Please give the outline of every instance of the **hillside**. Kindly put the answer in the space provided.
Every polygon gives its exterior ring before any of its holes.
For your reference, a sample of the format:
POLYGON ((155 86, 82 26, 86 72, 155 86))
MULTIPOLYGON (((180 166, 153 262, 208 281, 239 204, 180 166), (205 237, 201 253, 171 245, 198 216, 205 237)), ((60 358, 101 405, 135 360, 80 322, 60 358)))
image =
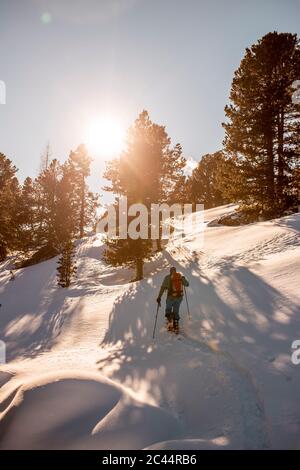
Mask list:
POLYGON ((76 253, 78 270, 76 280, 69 289, 58 289, 56 283, 56 259, 19 270, 14 281, 10 281, 9 269, 10 261, 0 264, 0 338, 7 344, 7 364, 0 366, 0 449, 18 448, 175 449, 225 449, 300 448, 300 368, 291 363, 291 343, 300 337, 300 296, 299 292, 300 232, 300 214, 279 219, 237 227, 220 226, 213 222, 220 216, 232 210, 231 205, 205 211, 205 224, 189 230, 183 241, 175 238, 168 245, 165 251, 146 265, 144 281, 130 284, 132 273, 126 269, 108 267, 102 260, 101 235, 91 235, 78 243, 76 253), (170 265, 174 265, 191 283, 187 290, 191 316, 189 320, 185 302, 181 308, 183 331, 179 338, 165 331, 163 309, 160 310, 155 341, 152 337, 158 289, 170 265))

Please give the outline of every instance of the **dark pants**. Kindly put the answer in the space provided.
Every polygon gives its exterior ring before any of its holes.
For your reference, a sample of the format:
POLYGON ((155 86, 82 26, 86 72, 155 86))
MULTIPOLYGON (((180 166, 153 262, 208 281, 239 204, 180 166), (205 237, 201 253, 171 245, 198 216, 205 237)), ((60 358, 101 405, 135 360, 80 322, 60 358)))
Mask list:
POLYGON ((182 301, 182 297, 167 297, 166 304, 165 316, 166 316, 168 320, 170 320, 174 319, 179 321, 180 317, 179 315, 179 311, 180 305, 182 301))

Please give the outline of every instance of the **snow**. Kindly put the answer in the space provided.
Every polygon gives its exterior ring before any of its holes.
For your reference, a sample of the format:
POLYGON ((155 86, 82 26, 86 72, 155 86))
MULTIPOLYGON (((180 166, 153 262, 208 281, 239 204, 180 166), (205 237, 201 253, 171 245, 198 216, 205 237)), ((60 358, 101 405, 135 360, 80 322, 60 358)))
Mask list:
POLYGON ((153 442, 158 436, 162 438, 180 433, 180 425, 175 418, 165 411, 159 408, 139 402, 114 384, 98 376, 92 377, 91 373, 86 375, 83 373, 77 374, 65 372, 61 373, 49 374, 19 387, 17 391, 10 397, 10 403, 2 417, 2 426, 9 431, 5 432, 0 447, 7 449, 19 448, 24 449, 32 448, 37 449, 74 449, 107 449, 130 448, 133 444, 142 447, 149 442, 153 442), (156 426, 159 421, 162 426, 156 426))
POLYGON ((299 291, 300 215, 295 214, 276 220, 235 227, 226 227, 214 223, 219 217, 233 211, 233 205, 229 205, 205 211, 205 229, 201 223, 195 228, 191 223, 183 240, 174 237, 165 250, 146 265, 144 281, 129 283, 133 273, 126 269, 108 267, 102 260, 103 248, 100 235, 92 235, 78 242, 76 255, 78 267, 77 278, 69 290, 56 287, 56 259, 16 271, 16 281, 10 281, 8 262, 0 264, 0 337, 7 344, 7 364, 0 366, 0 449, 70 448, 119 449, 235 449, 300 448, 300 368, 291 363, 291 343, 300 337, 300 295, 299 291), (163 309, 159 311, 156 338, 152 339, 158 289, 171 263, 191 281, 187 290, 191 316, 189 320, 185 301, 181 305, 182 333, 178 338, 165 331, 163 309))

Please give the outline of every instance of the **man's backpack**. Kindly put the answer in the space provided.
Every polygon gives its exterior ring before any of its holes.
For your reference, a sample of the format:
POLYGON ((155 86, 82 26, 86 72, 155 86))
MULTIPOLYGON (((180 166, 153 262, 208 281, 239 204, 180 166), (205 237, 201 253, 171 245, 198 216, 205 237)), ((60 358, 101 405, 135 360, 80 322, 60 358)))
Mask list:
POLYGON ((179 273, 176 272, 171 275, 171 293, 172 297, 182 297, 183 295, 183 288, 182 277, 180 273, 179 273))

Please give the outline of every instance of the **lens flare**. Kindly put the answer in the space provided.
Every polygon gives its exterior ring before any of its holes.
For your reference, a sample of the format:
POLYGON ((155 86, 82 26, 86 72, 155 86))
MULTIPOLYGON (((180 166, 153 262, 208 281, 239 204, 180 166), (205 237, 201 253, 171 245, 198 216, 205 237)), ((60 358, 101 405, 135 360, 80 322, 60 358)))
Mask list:
POLYGON ((51 23, 52 19, 52 15, 48 12, 44 12, 41 16, 40 19, 42 23, 47 24, 51 23))
POLYGON ((124 147, 125 135, 125 131, 117 120, 109 116, 105 116, 96 119, 91 122, 87 128, 85 135, 85 143, 90 153, 96 156, 107 157, 113 157, 118 155, 124 147))

